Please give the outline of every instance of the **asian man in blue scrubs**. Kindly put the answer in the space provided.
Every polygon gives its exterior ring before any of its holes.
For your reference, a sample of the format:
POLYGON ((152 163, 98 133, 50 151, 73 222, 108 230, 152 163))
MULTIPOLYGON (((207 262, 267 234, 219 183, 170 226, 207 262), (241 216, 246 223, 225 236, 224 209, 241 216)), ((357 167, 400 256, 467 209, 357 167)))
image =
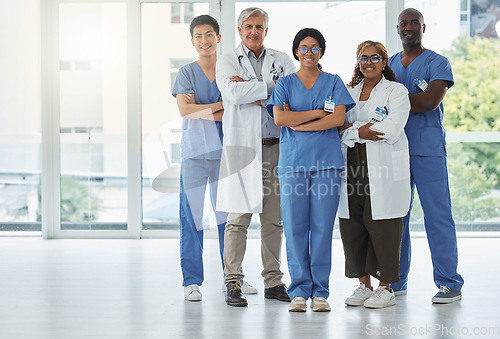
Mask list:
POLYGON ((452 215, 447 166, 445 138, 445 131, 442 123, 444 110, 442 101, 447 91, 454 83, 451 67, 446 58, 422 46, 422 38, 426 28, 422 14, 417 9, 409 8, 401 12, 398 18, 397 30, 403 45, 403 51, 392 56, 389 61, 389 65, 393 70, 399 82, 405 85, 408 90, 411 106, 410 115, 405 128, 409 144, 412 198, 409 212, 403 220, 404 225, 401 248, 400 267, 400 282, 391 285, 397 295, 406 294, 407 283, 410 264, 411 252, 409 222, 415 186, 418 191, 425 219, 425 227, 430 248, 433 267, 434 281, 439 290, 432 299, 432 303, 451 303, 461 299, 461 291, 464 281, 457 271, 458 255, 455 224, 452 215))
MULTIPOLYGON (((215 67, 217 59, 217 46, 220 41, 219 25, 215 19, 208 15, 200 15, 191 21, 190 30, 192 43, 199 55, 199 59, 180 68, 171 94, 176 98, 180 114, 183 119, 182 129, 181 152, 182 159, 181 170, 180 214, 180 233, 181 265, 185 299, 189 301, 201 301, 202 297, 199 288, 204 280, 202 255, 203 249, 203 212, 205 192, 208 183, 210 190, 211 203, 215 214, 218 227, 219 248, 222 261, 224 232, 227 217, 227 213, 215 211, 222 145, 222 121, 223 109, 220 92, 215 79, 215 67)), ((256 289, 246 282, 247 293, 257 293, 256 289)))

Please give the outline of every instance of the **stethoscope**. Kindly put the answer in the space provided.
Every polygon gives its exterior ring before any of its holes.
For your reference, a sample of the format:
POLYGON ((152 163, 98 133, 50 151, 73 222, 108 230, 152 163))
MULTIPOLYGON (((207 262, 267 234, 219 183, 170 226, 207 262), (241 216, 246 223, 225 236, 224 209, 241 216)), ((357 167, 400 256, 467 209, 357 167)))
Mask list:
POLYGON ((244 73, 244 77, 248 77, 248 79, 244 79, 244 81, 250 81, 257 78, 252 76, 252 73, 248 70, 246 66, 242 64, 241 60, 242 60, 244 56, 243 55, 239 55, 238 57, 238 61, 240 66, 243 70, 244 73))
POLYGON ((279 76, 284 74, 284 69, 282 65, 279 66, 279 72, 275 67, 275 62, 273 61, 270 74, 274 75, 273 76, 273 80, 278 80, 279 76))
MULTIPOLYGON (((284 69, 282 65, 279 65, 279 72, 278 70, 275 66, 275 60, 273 60, 270 73, 272 76, 273 80, 278 80, 279 76, 284 74, 284 69)), ((244 81, 249 81, 255 79, 255 77, 253 77, 251 72, 249 72, 245 65, 242 64, 241 60, 243 59, 244 55, 239 55, 238 58, 238 62, 240 66, 243 70, 246 75, 248 75, 248 79, 244 81)))

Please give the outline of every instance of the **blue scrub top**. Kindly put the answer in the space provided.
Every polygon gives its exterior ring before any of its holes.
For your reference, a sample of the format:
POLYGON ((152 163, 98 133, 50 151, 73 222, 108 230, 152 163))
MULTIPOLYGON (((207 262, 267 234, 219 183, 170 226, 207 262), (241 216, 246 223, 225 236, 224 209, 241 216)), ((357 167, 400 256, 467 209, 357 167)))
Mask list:
MULTIPOLYGON (((336 127, 322 131, 307 132, 295 131, 288 127, 281 127, 280 150, 278 173, 306 172, 330 169, 342 169, 344 165, 341 149, 339 134, 336 127)), ((273 106, 283 106, 283 102, 287 103, 292 111, 306 111, 324 108, 325 100, 331 96, 336 105, 346 105, 346 112, 350 110, 355 104, 342 81, 338 75, 322 72, 311 89, 307 90, 296 74, 294 73, 279 79, 268 102, 268 112, 273 116, 273 106)))
MULTIPOLYGON (((442 124, 444 110, 442 101, 435 110, 422 113, 418 113, 410 112, 409 118, 406 125, 405 130, 408 139, 410 155, 429 156, 442 156, 446 155, 445 130, 442 124)), ((414 60, 406 68, 402 65, 401 56, 401 52, 394 55, 389 59, 389 65, 395 74, 398 82, 402 83, 408 90, 410 95, 421 92, 421 89, 415 83, 415 78, 423 78, 428 84, 434 80, 443 80, 448 82, 448 88, 452 87, 454 83, 451 66, 445 57, 430 50, 426 50, 414 60)))
MULTIPOLYGON (((221 158, 223 132, 222 131, 222 122, 199 119, 183 119, 182 128, 181 151, 181 157, 184 159, 199 159, 216 160, 221 158)), ((220 101, 221 96, 215 80, 211 83, 197 63, 193 62, 180 68, 172 91, 174 98, 177 94, 194 93, 195 101, 196 104, 210 104, 220 101)))

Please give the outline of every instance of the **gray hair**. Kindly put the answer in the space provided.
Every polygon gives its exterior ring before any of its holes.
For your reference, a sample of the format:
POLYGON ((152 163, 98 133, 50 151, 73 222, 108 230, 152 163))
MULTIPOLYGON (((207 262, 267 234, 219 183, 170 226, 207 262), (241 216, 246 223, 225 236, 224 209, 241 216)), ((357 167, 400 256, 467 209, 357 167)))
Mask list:
POLYGON ((243 22, 245 22, 249 17, 254 16, 263 16, 265 21, 265 28, 267 28, 269 20, 269 16, 266 11, 256 7, 251 7, 243 10, 240 14, 237 21, 238 27, 242 27, 243 22))

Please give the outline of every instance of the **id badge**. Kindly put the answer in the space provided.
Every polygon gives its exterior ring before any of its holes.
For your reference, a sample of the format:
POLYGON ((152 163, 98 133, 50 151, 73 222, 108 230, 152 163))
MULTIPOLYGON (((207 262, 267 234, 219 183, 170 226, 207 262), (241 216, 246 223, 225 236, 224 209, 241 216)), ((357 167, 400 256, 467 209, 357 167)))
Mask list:
POLYGON ((425 91, 427 89, 428 85, 428 83, 422 78, 416 78, 415 80, 415 84, 423 91, 425 91))
POLYGON ((335 103, 331 96, 325 99, 324 107, 324 111, 326 111, 332 113, 334 112, 335 104, 335 103))
POLYGON ((387 115, 387 110, 379 107, 377 107, 373 116, 372 119, 373 122, 380 122, 384 120, 387 115))

